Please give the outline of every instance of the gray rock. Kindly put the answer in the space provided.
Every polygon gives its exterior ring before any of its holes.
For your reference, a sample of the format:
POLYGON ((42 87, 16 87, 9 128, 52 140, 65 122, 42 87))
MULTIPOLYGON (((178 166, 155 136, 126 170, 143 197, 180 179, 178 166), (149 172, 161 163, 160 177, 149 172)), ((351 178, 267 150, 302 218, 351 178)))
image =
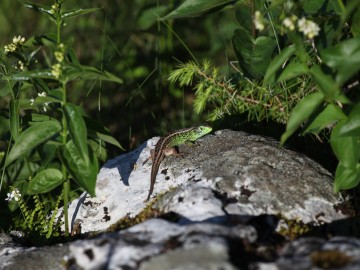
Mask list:
POLYGON ((239 225, 231 227, 215 224, 203 223, 191 224, 184 226, 159 219, 152 219, 117 233, 107 234, 96 239, 77 241, 70 245, 71 258, 70 259, 74 264, 73 266, 91 270, 102 269, 205 269, 236 269, 232 263, 230 254, 238 252, 244 252, 243 243, 254 243, 257 238, 256 230, 251 226, 247 226, 239 225), (237 245, 230 245, 230 242, 237 243, 237 245))
MULTIPOLYGON (((277 142, 269 139, 240 132, 225 130, 206 136, 198 141, 200 146, 183 146, 179 148, 184 154, 184 158, 166 157, 160 167, 152 199, 157 198, 151 209, 164 214, 172 213, 176 219, 172 222, 159 218, 151 219, 118 232, 100 234, 90 239, 77 240, 71 243, 39 248, 29 248, 13 245, 11 238, 0 239, 0 269, 67 269, 71 270, 86 269, 248 269, 272 270, 293 269, 323 269, 329 260, 338 269, 360 269, 360 245, 358 239, 350 237, 333 237, 328 240, 314 236, 290 241, 277 234, 281 226, 287 226, 285 218, 315 225, 329 224, 327 228, 318 227, 324 236, 332 235, 340 226, 342 233, 360 231, 352 224, 344 224, 345 215, 334 208, 340 201, 332 192, 332 176, 314 161, 298 153, 279 147, 277 142)), ((141 166, 156 142, 155 137, 135 150, 107 162, 99 172, 96 190, 97 197, 91 198, 85 193, 70 205, 70 227, 77 221, 81 223, 82 233, 106 230, 124 217, 135 217, 149 204, 144 202, 149 189, 151 163, 141 166)))
POLYGON ((299 270, 316 269, 336 269, 351 270, 360 269, 360 240, 346 237, 335 237, 327 241, 320 238, 311 237, 309 238, 301 238, 290 243, 285 246, 280 254, 280 258, 276 261, 276 265, 282 270, 289 269, 299 270))
MULTIPOLYGON (((312 160, 298 153, 279 147, 278 142, 242 132, 223 130, 207 136, 199 140, 199 146, 183 146, 179 149, 185 154, 185 158, 167 157, 161 165, 156 181, 153 198, 162 193, 166 193, 173 187, 179 187, 161 199, 156 206, 161 211, 166 212, 173 211, 183 216, 182 222, 188 222, 222 218, 227 215, 257 216, 262 214, 275 215, 281 214, 284 218, 300 220, 304 223, 322 224, 346 217, 333 207, 340 201, 332 192, 332 175, 312 160)), ((149 155, 150 148, 154 148, 157 138, 153 138, 134 151, 107 162, 99 172, 96 190, 97 197, 91 198, 84 194, 70 205, 70 228, 78 218, 82 223, 82 232, 105 230, 125 216, 134 217, 142 211, 146 204, 144 200, 148 194, 151 164, 141 165, 149 155)))

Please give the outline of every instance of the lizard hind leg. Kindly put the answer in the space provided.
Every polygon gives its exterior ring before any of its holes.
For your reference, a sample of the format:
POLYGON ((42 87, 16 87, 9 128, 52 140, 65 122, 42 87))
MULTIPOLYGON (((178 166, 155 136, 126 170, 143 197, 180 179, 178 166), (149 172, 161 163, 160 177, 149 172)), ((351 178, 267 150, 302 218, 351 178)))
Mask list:
POLYGON ((145 160, 142 164, 142 166, 146 164, 148 160, 153 160, 154 154, 154 149, 151 149, 150 152, 150 156, 146 159, 145 160))

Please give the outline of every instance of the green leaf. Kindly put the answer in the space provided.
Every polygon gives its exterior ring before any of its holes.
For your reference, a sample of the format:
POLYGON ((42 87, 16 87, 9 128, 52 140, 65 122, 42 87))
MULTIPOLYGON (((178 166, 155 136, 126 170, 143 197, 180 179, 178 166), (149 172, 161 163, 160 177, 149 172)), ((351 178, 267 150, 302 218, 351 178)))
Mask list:
POLYGON ((352 17, 351 30, 353 36, 359 38, 360 36, 360 8, 357 8, 352 17))
POLYGON ((32 9, 36 11, 47 15, 55 19, 54 15, 52 13, 51 8, 49 8, 45 6, 29 2, 23 1, 21 1, 25 7, 32 9))
POLYGON ((10 86, 7 82, 4 87, 0 89, 0 97, 3 97, 9 95, 11 92, 11 84, 10 86))
POLYGON ((60 143, 59 142, 55 142, 49 141, 48 142, 40 146, 38 151, 40 156, 41 164, 41 166, 46 169, 53 160, 55 156, 60 143))
POLYGON ((24 81, 37 78, 48 79, 55 79, 51 72, 51 69, 45 69, 41 70, 39 69, 37 70, 28 71, 20 72, 16 73, 9 76, 10 79, 16 81, 24 81))
POLYGON ((330 67, 337 71, 336 76, 336 81, 339 85, 343 84, 360 70, 360 37, 356 38, 348 39, 341 42, 335 46, 321 51, 320 54, 323 61, 330 67))
POLYGON ((313 114, 324 101, 324 97, 321 92, 317 92, 308 95, 301 100, 299 102, 296 106, 292 111, 287 124, 286 130, 281 137, 280 144, 284 144, 287 139, 299 128, 301 124, 313 114))
POLYGON ((360 103, 359 103, 353 107, 349 115, 347 120, 341 127, 337 134, 337 136, 360 136, 360 103))
POLYGON ((35 176, 30 182, 28 187, 27 194, 31 195, 34 194, 44 193, 48 192, 52 190, 63 182, 63 177, 62 173, 58 169, 52 168, 48 168, 36 174, 35 176))
POLYGON ((351 167, 355 166, 358 162, 360 157, 360 142, 357 136, 351 136, 339 137, 339 132, 342 128, 345 121, 340 121, 332 131, 330 141, 331 146, 334 153, 337 158, 344 166, 351 167))
POLYGON ((61 18, 65 20, 66 19, 72 18, 78 16, 84 15, 96 11, 100 10, 100 8, 90 8, 88 9, 77 9, 66 11, 61 14, 61 18))
POLYGON ((71 137, 73 141, 79 152, 84 160, 88 159, 87 133, 87 129, 82 115, 79 109, 79 108, 74 105, 70 104, 66 104, 64 107, 64 111, 66 116, 67 123, 71 137))
POLYGON ((241 27, 245 29, 250 32, 251 30, 252 32, 253 24, 253 16, 249 3, 248 5, 242 2, 238 5, 238 6, 236 10, 236 18, 241 27))
POLYGON ((251 35, 251 33, 243 28, 235 30, 235 32, 232 41, 235 52, 241 68, 245 76, 252 78, 259 79, 263 77, 269 65, 271 60, 271 56, 275 47, 276 47, 276 43, 274 39, 269 37, 261 36, 254 40, 251 35))
POLYGON ((339 163, 336 170, 334 184, 334 192, 338 192, 341 190, 350 189, 355 187, 359 184, 360 180, 360 168, 359 163, 357 166, 349 167, 345 166, 341 163, 339 163))
POLYGON ((265 74, 264 79, 264 83, 262 84, 267 85, 273 83, 275 80, 276 74, 278 71, 289 58, 294 54, 296 50, 296 46, 290 46, 282 50, 280 54, 276 56, 270 64, 265 74))
POLYGON ((87 159, 83 159, 82 153, 79 153, 78 149, 71 139, 66 145, 66 146, 63 150, 63 161, 72 175, 75 181, 78 185, 86 190, 91 196, 95 196, 95 189, 96 181, 98 170, 98 166, 97 159, 90 148, 88 151, 90 155, 87 159))
POLYGON ((325 96, 327 98, 332 100, 333 99, 347 102, 347 98, 341 93, 339 85, 335 82, 331 76, 324 73, 319 66, 315 66, 310 69, 310 74, 311 74, 319 89, 325 96))
POLYGON ((116 146, 122 150, 125 150, 115 138, 111 136, 109 130, 104 127, 96 121, 90 118, 86 117, 84 117, 85 122, 88 129, 88 132, 89 136, 95 139, 99 138, 105 142, 113 145, 116 146))
POLYGON ((146 30, 156 23, 158 18, 162 16, 166 13, 168 9, 168 5, 156 5, 145 9, 142 11, 137 21, 137 26, 142 30, 146 30))
POLYGON ((302 63, 290 62, 281 73, 278 79, 277 78, 277 82, 288 80, 298 76, 301 75, 308 73, 309 70, 306 64, 302 63))
POLYGON ((77 65, 67 64, 69 65, 64 65, 65 69, 65 73, 68 81, 77 79, 88 80, 101 80, 114 82, 122 84, 123 80, 115 75, 110 73, 106 71, 101 71, 93 67, 81 65, 77 65))
POLYGON ((195 17, 214 10, 218 10, 229 4, 234 2, 234 0, 187 0, 184 2, 176 9, 169 14, 162 18, 162 20, 174 19, 188 17, 195 17))
POLYGON ((20 157, 21 157, 39 145, 49 140, 61 130, 61 126, 59 122, 55 120, 50 120, 52 121, 47 121, 32 125, 30 127, 20 134, 15 143, 11 149, 9 154, 6 158, 5 166, 7 166, 20 157))
POLYGON ((347 117, 339 107, 333 104, 328 104, 327 106, 314 115, 309 119, 305 128, 304 129, 303 134, 311 132, 312 133, 317 134, 322 130, 327 127, 341 120, 343 120, 347 118, 347 117))

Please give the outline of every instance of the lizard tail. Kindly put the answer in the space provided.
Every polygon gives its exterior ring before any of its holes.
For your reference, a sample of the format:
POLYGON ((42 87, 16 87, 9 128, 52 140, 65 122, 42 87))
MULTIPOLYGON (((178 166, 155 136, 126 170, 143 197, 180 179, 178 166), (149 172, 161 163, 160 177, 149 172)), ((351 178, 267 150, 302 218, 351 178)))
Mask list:
POLYGON ((154 164, 155 162, 155 166, 152 166, 151 173, 150 183, 150 187, 147 199, 145 200, 148 201, 149 201, 151 195, 152 195, 154 188, 156 178, 157 172, 158 174, 159 167, 161 162, 164 158, 165 157, 162 153, 158 159, 154 158, 153 161, 154 164))

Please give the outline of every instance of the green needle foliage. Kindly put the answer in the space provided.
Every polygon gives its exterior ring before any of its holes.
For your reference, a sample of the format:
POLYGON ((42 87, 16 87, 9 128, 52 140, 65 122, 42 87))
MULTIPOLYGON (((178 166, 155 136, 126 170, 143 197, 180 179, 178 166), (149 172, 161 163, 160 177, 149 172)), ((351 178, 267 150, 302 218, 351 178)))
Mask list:
POLYGON ((232 44, 237 60, 236 76, 219 75, 217 68, 211 67, 207 60, 202 64, 190 62, 181 65, 170 76, 170 81, 178 83, 182 86, 193 86, 196 92, 194 107, 198 113, 206 108, 210 111, 208 119, 212 120, 239 113, 248 113, 249 117, 256 120, 269 119, 286 124, 286 130, 280 139, 282 145, 293 133, 322 135, 322 133, 330 134, 330 138, 325 136, 339 162, 335 174, 334 191, 353 188, 360 183, 360 98, 359 92, 360 58, 360 0, 344 1, 290 1, 286 0, 274 1, 230 1, 186 0, 183 4, 162 19, 172 19, 192 17, 211 12, 223 12, 224 7, 235 10, 238 27, 234 32, 232 44))
MULTIPOLYGON (((62 186, 62 197, 65 219, 65 235, 69 234, 67 207, 71 192, 71 188, 80 188, 88 192, 91 196, 95 196, 95 187, 98 170, 98 161, 104 148, 104 143, 111 143, 121 148, 120 144, 100 125, 87 118, 81 107, 71 102, 68 97, 68 92, 72 90, 72 86, 79 80, 86 80, 109 81, 115 83, 122 83, 121 79, 110 73, 90 66, 82 65, 77 58, 71 43, 63 39, 62 30, 64 25, 71 22, 72 18, 97 11, 97 8, 65 10, 63 6, 65 0, 56 0, 50 7, 28 2, 23 2, 24 6, 47 17, 53 27, 49 29, 49 34, 25 38, 21 36, 14 37, 11 43, 4 46, 4 50, 0 55, 0 96, 3 100, 0 104, 0 137, 1 147, 0 164, 1 176, 0 189, 9 192, 11 186, 17 188, 21 194, 33 199, 31 204, 35 208, 31 210, 24 205, 29 202, 24 199, 20 200, 20 209, 24 215, 24 222, 29 230, 33 229, 48 237, 52 236, 54 219, 61 200, 53 201, 52 206, 48 211, 53 211, 49 219, 39 195, 45 195, 54 191, 62 186)), ((12 200, 11 193, 7 194, 12 200)), ((11 207, 14 212, 16 207, 11 207)))

